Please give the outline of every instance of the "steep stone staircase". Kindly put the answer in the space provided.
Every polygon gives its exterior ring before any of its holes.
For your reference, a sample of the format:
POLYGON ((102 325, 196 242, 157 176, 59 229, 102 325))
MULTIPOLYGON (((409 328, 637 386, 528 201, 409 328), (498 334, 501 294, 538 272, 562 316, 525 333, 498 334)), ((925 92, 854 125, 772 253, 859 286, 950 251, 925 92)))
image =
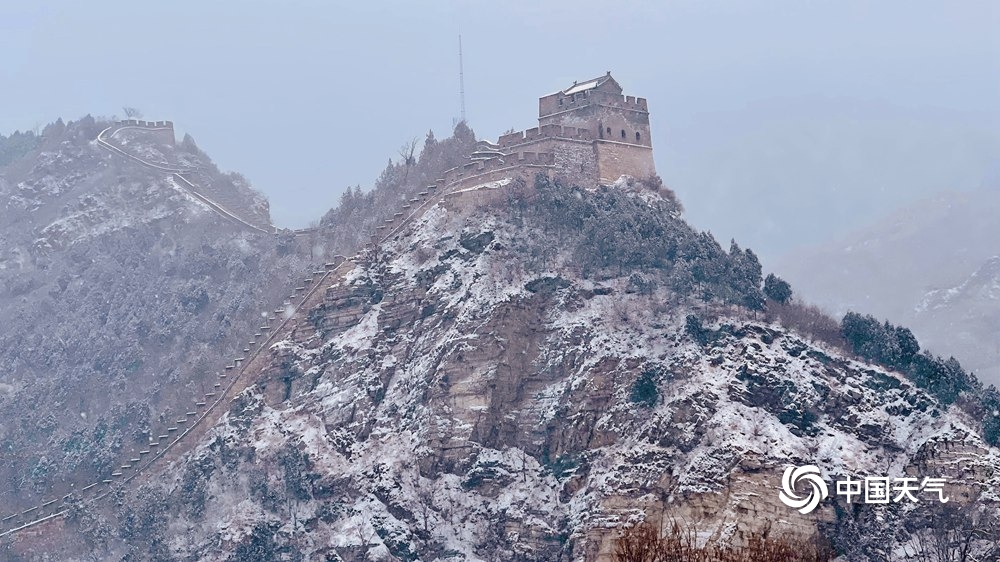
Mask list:
MULTIPOLYGON (((399 234, 410 223, 443 198, 447 191, 432 184, 401 206, 400 210, 376 229, 367 248, 353 257, 335 256, 333 261, 312 272, 262 324, 254 334, 245 336, 243 352, 217 372, 217 379, 210 390, 197 398, 185 413, 168 418, 171 422, 150 432, 148 445, 120 460, 119 467, 101 479, 79 488, 70 486, 52 494, 50 498, 31 508, 5 513, 0 506, 0 539, 64 517, 73 510, 95 504, 128 485, 144 474, 157 478, 150 469, 167 456, 178 457, 222 416, 229 401, 255 382, 253 373, 259 373, 267 366, 268 356, 265 352, 274 344, 301 330, 313 331, 305 314, 331 297, 338 301, 343 297, 338 292, 328 296, 328 289, 335 281, 343 279, 357 265, 368 267, 379 260, 378 246, 399 234)), ((102 131, 95 140, 99 146, 117 156, 148 168, 170 174, 179 185, 228 220, 257 232, 270 233, 275 231, 258 227, 231 212, 222 204, 206 196, 190 178, 195 177, 193 170, 173 167, 145 160, 104 140, 113 126, 102 131)), ((302 233, 310 233, 315 229, 304 229, 302 233)))

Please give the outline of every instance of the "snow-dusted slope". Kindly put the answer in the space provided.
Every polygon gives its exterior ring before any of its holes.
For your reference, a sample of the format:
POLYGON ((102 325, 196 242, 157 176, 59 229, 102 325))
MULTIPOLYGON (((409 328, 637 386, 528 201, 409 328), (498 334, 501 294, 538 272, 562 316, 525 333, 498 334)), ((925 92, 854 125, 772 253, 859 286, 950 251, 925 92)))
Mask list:
MULTIPOLYGON (((147 432, 160 417, 188 410, 220 365, 243 347, 240 336, 258 323, 259 314, 285 295, 306 264, 285 239, 272 235, 256 236, 233 227, 164 175, 118 158, 97 147, 93 138, 106 126, 89 118, 47 126, 37 149, 0 169, 0 388, 0 519, 106 478, 150 440, 147 432)), ((4 532, 16 525, 9 519, 0 526, 4 532)), ((137 136, 130 147, 147 146, 137 136)))
MULTIPOLYGON (((259 385, 243 393, 202 444, 166 472, 167 481, 148 482, 119 514, 123 538, 137 557, 174 556, 204 560, 258 560, 297 556, 312 560, 609 560, 620 524, 645 518, 676 517, 698 527, 703 539, 737 540, 768 525, 780 533, 808 535, 821 525, 828 536, 850 524, 829 499, 813 514, 803 516, 778 502, 781 473, 787 464, 818 464, 825 478, 917 475, 949 478, 949 494, 959 503, 995 502, 997 454, 977 436, 977 422, 956 406, 945 407, 901 378, 730 307, 686 299, 654 283, 636 291, 635 272, 584 277, 567 243, 517 213, 505 199, 517 186, 449 197, 382 249, 378 259, 329 288, 324 305, 304 312, 314 328, 276 345, 259 385), (692 313, 705 320, 708 337, 696 342, 684 326, 692 313)), ((905 528, 881 517, 884 543, 874 546, 890 553, 907 539, 905 528)))

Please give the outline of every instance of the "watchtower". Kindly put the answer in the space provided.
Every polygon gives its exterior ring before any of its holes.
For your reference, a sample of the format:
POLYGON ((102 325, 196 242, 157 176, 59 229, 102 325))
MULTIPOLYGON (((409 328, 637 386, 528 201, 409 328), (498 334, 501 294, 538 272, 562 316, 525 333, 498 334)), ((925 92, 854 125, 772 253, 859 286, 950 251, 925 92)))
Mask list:
POLYGON ((656 173, 653 162, 648 107, 646 98, 623 95, 623 89, 609 72, 603 76, 582 82, 575 82, 570 88, 539 98, 539 126, 554 125, 591 130, 598 167, 599 182, 610 182, 625 174, 637 177, 647 177, 656 173))
POLYGON ((497 142, 480 141, 470 161, 445 173, 445 185, 473 186, 480 183, 518 175, 533 179, 538 172, 580 186, 610 185, 624 175, 645 179, 655 175, 649 124, 649 114, 646 99, 622 95, 622 88, 609 73, 603 76, 583 82, 576 82, 570 87, 539 99, 538 127, 501 135, 497 142))
POLYGON ((649 114, 646 99, 623 95, 623 89, 609 73, 604 76, 583 82, 575 82, 570 88, 539 98, 539 126, 555 124, 592 130, 596 140, 606 140, 651 147, 649 128, 649 114))

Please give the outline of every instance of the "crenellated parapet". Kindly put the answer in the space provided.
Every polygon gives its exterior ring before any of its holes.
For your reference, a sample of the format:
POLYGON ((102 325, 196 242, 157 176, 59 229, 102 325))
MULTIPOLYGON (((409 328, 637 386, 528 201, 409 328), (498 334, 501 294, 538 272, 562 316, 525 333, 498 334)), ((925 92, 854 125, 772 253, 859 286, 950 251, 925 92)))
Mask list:
POLYGON ((166 128, 173 129, 173 125, 172 121, 147 121, 131 119, 127 119, 116 122, 119 127, 135 127, 151 129, 159 129, 166 128))
POLYGON ((632 96, 611 92, 597 92, 586 90, 575 94, 566 94, 559 92, 540 98, 540 117, 543 118, 560 112, 576 110, 588 106, 601 106, 620 111, 648 113, 648 106, 646 98, 632 96))
POLYGON ((589 141, 593 140, 594 134, 590 129, 574 127, 563 126, 556 124, 548 124, 517 132, 505 134, 500 137, 497 143, 498 147, 502 149, 524 144, 543 139, 557 139, 555 138, 589 141))
POLYGON ((498 180, 507 177, 532 177, 539 172, 552 176, 556 168, 556 155, 549 152, 541 152, 526 151, 515 153, 508 153, 488 159, 474 160, 446 171, 443 178, 436 181, 437 188, 450 191, 459 190, 477 185, 486 182, 498 180))
POLYGON ((512 168, 531 166, 552 166, 556 163, 553 153, 535 152, 508 153, 485 160, 474 160, 446 171, 443 180, 443 187, 451 187, 468 178, 477 177, 483 174, 500 170, 508 170, 512 168))
POLYGON ((127 119, 116 122, 114 128, 116 132, 123 129, 132 129, 136 128, 143 129, 147 131, 162 142, 169 145, 175 145, 175 139, 174 129, 172 121, 148 121, 133 119, 127 119))

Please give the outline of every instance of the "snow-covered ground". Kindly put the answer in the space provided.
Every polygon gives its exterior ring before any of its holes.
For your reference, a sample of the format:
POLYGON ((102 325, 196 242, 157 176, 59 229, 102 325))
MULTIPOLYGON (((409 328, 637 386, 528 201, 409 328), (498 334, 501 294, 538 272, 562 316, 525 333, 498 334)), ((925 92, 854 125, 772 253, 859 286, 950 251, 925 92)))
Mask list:
POLYGON ((323 310, 314 313, 320 336, 280 346, 272 368, 291 382, 292 398, 285 400, 269 386, 248 392, 185 466, 209 463, 210 515, 202 519, 177 515, 173 524, 198 530, 171 539, 171 548, 210 559, 225 559, 215 544, 250 543, 343 559, 498 560, 607 560, 620 524, 645 518, 676 517, 698 526, 700 540, 734 540, 772 524, 774 532, 803 535, 837 519, 832 498, 807 517, 778 502, 781 473, 787 465, 816 464, 828 482, 847 477, 920 475, 947 478, 955 502, 995 501, 997 453, 978 437, 977 422, 957 406, 944 407, 899 375, 854 360, 839 351, 729 307, 687 302, 661 287, 648 294, 626 292, 627 278, 583 278, 568 255, 558 253, 543 264, 527 260, 523 247, 527 238, 546 245, 545 233, 512 221, 494 207, 446 210, 438 205, 408 227, 406 234, 385 248, 385 259, 332 288, 323 310), (684 331, 688 314, 704 315, 719 338, 702 346, 684 331), (652 401, 635 399, 636 382, 646 376, 656 387, 652 401))

